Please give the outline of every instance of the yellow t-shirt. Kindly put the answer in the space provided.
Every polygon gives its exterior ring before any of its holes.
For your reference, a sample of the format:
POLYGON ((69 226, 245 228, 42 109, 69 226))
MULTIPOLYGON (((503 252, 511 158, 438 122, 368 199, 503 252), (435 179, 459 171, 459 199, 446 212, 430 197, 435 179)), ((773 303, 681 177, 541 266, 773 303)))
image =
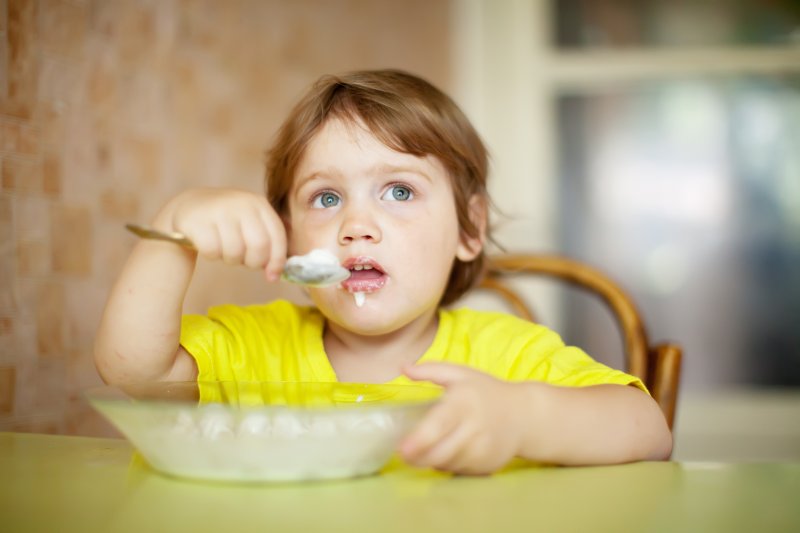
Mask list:
MULTIPOLYGON (((296 381, 337 382, 337 377, 327 358, 322 341, 325 319, 317 309, 280 300, 268 304, 243 307, 231 305, 212 307, 207 316, 187 315, 182 319, 181 344, 196 360, 199 372, 197 381, 296 381)), ((545 327, 507 314, 466 309, 448 310, 439 311, 439 327, 434 341, 418 362, 445 362, 467 365, 502 379, 512 381, 535 380, 563 386, 584 386, 602 384, 633 385, 647 391, 638 378, 598 363, 578 348, 565 346, 559 335, 545 327)), ((406 376, 399 376, 388 383, 405 384, 412 382, 406 376)))

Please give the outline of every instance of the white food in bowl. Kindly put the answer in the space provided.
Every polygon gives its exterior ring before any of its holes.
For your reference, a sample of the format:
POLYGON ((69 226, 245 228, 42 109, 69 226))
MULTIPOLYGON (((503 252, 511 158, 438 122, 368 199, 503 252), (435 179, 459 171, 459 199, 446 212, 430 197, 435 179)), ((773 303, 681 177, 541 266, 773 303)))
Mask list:
POLYGON ((89 396, 93 405, 116 425, 156 470, 180 477, 235 481, 291 481, 353 477, 375 473, 390 459, 399 441, 425 413, 438 394, 428 391, 429 398, 413 401, 401 398, 397 401, 304 406, 286 405, 242 406, 218 403, 166 402, 150 398, 142 400, 89 396))

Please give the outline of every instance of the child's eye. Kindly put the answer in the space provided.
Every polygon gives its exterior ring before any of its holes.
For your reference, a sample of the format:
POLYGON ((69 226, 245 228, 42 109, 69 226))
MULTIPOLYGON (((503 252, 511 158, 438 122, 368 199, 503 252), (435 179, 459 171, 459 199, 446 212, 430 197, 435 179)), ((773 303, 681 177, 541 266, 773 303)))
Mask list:
POLYGON ((382 197, 383 200, 398 201, 407 201, 413 198, 413 194, 412 190, 408 187, 403 185, 393 185, 386 191, 382 197))
POLYGON ((334 207, 340 203, 340 197, 334 193, 327 191, 319 194, 314 197, 312 205, 315 208, 327 208, 334 207))

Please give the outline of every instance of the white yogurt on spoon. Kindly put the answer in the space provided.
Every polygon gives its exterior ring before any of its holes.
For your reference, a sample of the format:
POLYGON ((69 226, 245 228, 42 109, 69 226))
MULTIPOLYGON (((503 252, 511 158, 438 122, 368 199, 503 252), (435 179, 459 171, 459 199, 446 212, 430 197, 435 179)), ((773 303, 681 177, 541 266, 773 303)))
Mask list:
POLYGON ((313 249, 308 254, 289 257, 286 262, 282 276, 284 280, 305 285, 321 287, 334 285, 350 277, 350 271, 341 266, 337 257, 329 251, 321 249, 313 249))

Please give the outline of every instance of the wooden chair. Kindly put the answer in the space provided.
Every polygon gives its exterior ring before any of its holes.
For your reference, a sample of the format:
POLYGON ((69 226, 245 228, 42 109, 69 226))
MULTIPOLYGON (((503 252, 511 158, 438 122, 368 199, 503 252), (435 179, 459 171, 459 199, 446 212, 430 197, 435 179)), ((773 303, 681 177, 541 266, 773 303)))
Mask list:
POLYGON ((510 277, 524 275, 541 275, 556 278, 595 294, 605 302, 615 316, 620 327, 624 343, 626 367, 625 371, 642 379, 663 412, 670 428, 673 426, 682 358, 682 347, 673 343, 649 344, 642 318, 629 295, 606 275, 583 263, 565 257, 537 255, 494 255, 489 258, 487 272, 479 287, 497 293, 504 298, 518 316, 534 322, 535 317, 531 309, 519 294, 506 283, 510 277))

